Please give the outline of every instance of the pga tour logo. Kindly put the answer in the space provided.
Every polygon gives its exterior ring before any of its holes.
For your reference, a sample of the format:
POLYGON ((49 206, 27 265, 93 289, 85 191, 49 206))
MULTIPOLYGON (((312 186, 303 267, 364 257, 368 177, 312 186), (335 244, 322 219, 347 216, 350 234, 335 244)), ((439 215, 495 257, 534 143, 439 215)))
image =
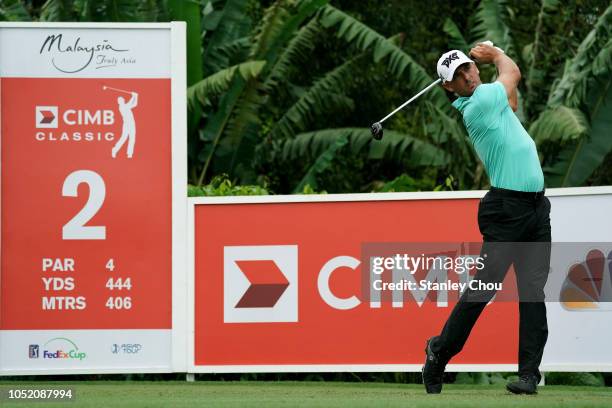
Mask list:
POLYGON ((224 323, 287 322, 298 322, 298 248, 296 244, 277 246, 230 246, 224 247, 224 323))
POLYGON ((58 128, 58 106, 37 106, 35 111, 36 115, 36 128, 58 128))
POLYGON ((39 354, 40 348, 38 344, 30 344, 28 354, 30 359, 37 359, 39 358, 39 354))

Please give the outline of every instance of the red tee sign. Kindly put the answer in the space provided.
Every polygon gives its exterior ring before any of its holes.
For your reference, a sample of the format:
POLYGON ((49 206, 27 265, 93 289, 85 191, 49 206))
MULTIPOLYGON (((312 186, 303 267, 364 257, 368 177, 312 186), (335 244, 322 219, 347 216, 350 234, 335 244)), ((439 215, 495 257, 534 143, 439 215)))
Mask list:
POLYGON ((86 369, 102 365, 109 368, 146 367, 151 358, 154 365, 169 367, 171 355, 172 304, 173 146, 170 61, 170 28, 169 24, 165 29, 5 28, 0 31, 1 43, 14 45, 2 50, 1 60, 2 236, 0 333, 4 344, 11 344, 12 353, 0 356, 3 369, 24 370, 86 369))
MULTIPOLYGON (((194 297, 192 370, 203 372, 304 371, 332 370, 359 371, 394 370, 419 370, 424 358, 423 350, 426 339, 439 333, 457 297, 449 291, 448 300, 416 302, 409 293, 403 300, 369 298, 363 295, 363 245, 370 243, 438 243, 477 242, 481 239, 476 222, 478 199, 326 202, 325 198, 311 202, 281 202, 285 197, 271 197, 268 203, 234 203, 231 198, 202 199, 194 204, 194 272, 193 289, 194 297)), ((453 360, 452 364, 516 364, 517 306, 515 302, 491 303, 478 322, 464 351, 453 360), (489 341, 495 336, 495 346, 489 341)), ((453 271, 447 277, 458 280, 453 271)))

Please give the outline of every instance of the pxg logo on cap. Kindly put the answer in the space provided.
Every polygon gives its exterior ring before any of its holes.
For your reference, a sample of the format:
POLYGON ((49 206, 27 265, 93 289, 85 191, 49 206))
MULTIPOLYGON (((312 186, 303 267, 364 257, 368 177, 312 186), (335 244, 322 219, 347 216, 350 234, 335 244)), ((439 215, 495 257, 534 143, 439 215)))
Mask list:
POLYGON ((452 50, 443 54, 439 59, 437 65, 437 72, 440 79, 444 82, 452 81, 456 68, 465 63, 474 62, 461 51, 459 50, 452 50))
POLYGON ((297 278, 298 250, 297 245, 285 245, 281 246, 224 246, 224 323, 289 322, 298 322, 298 282, 297 278))
POLYGON ((36 128, 58 128, 58 106, 36 106, 36 128))

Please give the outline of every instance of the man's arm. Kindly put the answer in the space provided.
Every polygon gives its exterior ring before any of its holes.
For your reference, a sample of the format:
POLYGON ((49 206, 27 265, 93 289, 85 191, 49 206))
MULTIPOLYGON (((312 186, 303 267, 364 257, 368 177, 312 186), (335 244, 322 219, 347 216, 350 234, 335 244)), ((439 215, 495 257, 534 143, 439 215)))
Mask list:
POLYGON ((480 43, 470 51, 470 55, 479 63, 492 63, 496 66, 498 73, 497 81, 501 83, 505 87, 508 98, 509 104, 513 111, 517 110, 518 106, 517 87, 521 77, 520 69, 513 60, 504 53, 494 47, 480 43))
POLYGON ((130 109, 131 108, 133 108, 137 106, 138 100, 138 94, 135 92, 131 92, 132 96, 132 97, 129 102, 130 109))

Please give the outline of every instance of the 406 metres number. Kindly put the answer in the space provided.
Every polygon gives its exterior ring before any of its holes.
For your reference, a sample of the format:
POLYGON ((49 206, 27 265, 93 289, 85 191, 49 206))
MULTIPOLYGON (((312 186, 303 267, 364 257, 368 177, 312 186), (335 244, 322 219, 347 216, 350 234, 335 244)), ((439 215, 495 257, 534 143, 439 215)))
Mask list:
POLYGON ((131 297, 109 297, 106 302, 105 306, 109 309, 114 310, 120 310, 125 309, 123 310, 131 309, 132 306, 132 302, 131 297))

